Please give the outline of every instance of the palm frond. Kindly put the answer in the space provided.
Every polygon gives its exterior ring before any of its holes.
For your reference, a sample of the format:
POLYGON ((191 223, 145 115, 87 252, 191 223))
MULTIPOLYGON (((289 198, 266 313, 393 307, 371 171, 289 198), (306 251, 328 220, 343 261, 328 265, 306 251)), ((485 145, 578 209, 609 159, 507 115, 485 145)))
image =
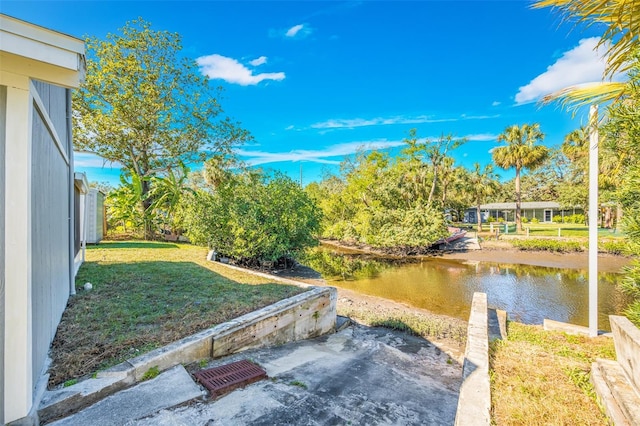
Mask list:
POLYGON ((625 95, 627 88, 626 83, 620 82, 601 82, 582 85, 571 86, 544 96, 539 102, 543 104, 547 104, 558 101, 565 109, 574 110, 580 107, 592 104, 598 104, 617 100, 625 95))
POLYGON ((553 7, 564 14, 564 20, 576 19, 578 23, 583 23, 587 25, 602 24, 606 25, 606 29, 598 45, 607 47, 607 62, 604 77, 611 77, 620 72, 624 72, 629 69, 634 47, 639 45, 640 23, 640 0, 539 0, 531 6, 535 8, 553 7))

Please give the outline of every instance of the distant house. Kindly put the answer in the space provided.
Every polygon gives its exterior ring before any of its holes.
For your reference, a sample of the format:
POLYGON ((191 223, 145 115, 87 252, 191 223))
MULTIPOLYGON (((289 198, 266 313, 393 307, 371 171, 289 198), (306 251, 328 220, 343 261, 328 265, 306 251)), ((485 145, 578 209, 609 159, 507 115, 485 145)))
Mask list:
POLYGON ((71 119, 71 89, 78 87, 85 74, 84 41, 0 14, 0 230, 0 367, 0 424, 30 424, 46 384, 47 353, 70 294, 74 292, 75 258, 78 253, 75 241, 81 229, 76 230, 77 209, 74 194, 76 182, 73 170, 71 119))
POLYGON ((104 236, 106 228, 105 194, 95 188, 91 188, 87 194, 86 217, 86 244, 98 244, 104 236))
MULTIPOLYGON (((576 214, 584 214, 583 210, 579 208, 561 208, 560 204, 556 202, 521 202, 521 217, 530 220, 535 218, 540 222, 552 222, 555 216, 559 216, 563 218, 566 216, 576 214)), ((516 202, 510 203, 494 203, 484 204, 480 206, 482 222, 487 222, 490 216, 496 219, 502 218, 506 221, 515 221, 516 202)), ((477 223, 477 207, 469 207, 466 211, 464 217, 464 222, 469 223, 477 223)))

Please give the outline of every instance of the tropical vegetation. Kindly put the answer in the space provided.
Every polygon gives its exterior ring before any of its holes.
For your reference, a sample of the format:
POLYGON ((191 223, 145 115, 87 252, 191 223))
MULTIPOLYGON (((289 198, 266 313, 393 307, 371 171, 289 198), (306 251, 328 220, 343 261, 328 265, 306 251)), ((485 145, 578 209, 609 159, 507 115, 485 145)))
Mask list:
POLYGON ((126 23, 119 34, 108 34, 105 41, 90 37, 86 40, 87 54, 87 77, 80 90, 74 91, 74 141, 76 150, 97 154, 105 160, 121 165, 126 171, 139 203, 136 220, 142 220, 146 237, 152 237, 155 230, 151 213, 156 197, 153 186, 162 182, 158 179, 171 179, 172 172, 193 161, 202 161, 214 154, 229 154, 233 147, 250 139, 250 135, 224 115, 220 102, 220 89, 211 88, 208 79, 198 71, 195 61, 183 56, 180 36, 175 33, 153 30, 150 24, 140 18, 126 23))
POLYGON ((342 162, 340 175, 328 175, 319 183, 312 183, 305 190, 318 203, 323 213, 322 237, 380 248, 401 248, 407 252, 427 248, 441 238, 447 235, 445 213, 448 206, 456 202, 456 196, 449 191, 455 184, 456 173, 449 152, 464 143, 464 139, 456 139, 451 135, 444 135, 435 140, 418 138, 416 131, 411 130, 401 150, 394 158, 387 152, 376 151, 362 152, 342 162))
POLYGON ((259 265, 264 262, 285 262, 296 257, 304 249, 318 244, 316 237, 320 229, 321 212, 300 186, 285 175, 277 173, 269 174, 253 171, 246 171, 242 173, 231 173, 222 181, 216 181, 216 186, 211 185, 196 190, 186 196, 186 201, 182 209, 187 235, 192 242, 212 248, 219 256, 230 257, 240 263, 248 265, 259 265))
POLYGON ((494 163, 500 167, 507 170, 511 168, 515 168, 515 200, 516 204, 515 219, 518 233, 522 231, 521 208, 521 198, 520 176, 523 169, 533 170, 543 164, 549 155, 547 147, 537 144, 543 140, 544 135, 540 130, 539 124, 525 124, 521 126, 514 125, 507 127, 503 133, 498 136, 498 141, 507 144, 494 149, 492 155, 494 163))

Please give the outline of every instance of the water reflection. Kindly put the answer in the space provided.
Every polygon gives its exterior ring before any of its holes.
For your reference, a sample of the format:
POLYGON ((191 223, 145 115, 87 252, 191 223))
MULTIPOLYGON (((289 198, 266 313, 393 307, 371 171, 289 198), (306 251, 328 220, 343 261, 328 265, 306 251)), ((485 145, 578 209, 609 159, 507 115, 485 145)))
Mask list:
MULTIPOLYGON (((490 306, 508 311, 510 319, 531 324, 541 324, 544 318, 581 325, 588 326, 588 274, 583 270, 550 268, 526 265, 516 265, 497 262, 469 262, 436 258, 424 258, 415 262, 409 262, 342 253, 333 248, 321 247, 309 252, 301 262, 320 272, 327 281, 336 286, 405 303, 439 313, 467 320, 473 293, 477 291, 486 292, 490 306)), ((610 330, 608 315, 620 313, 628 302, 615 285, 619 274, 601 273, 599 277, 599 329, 610 330)))

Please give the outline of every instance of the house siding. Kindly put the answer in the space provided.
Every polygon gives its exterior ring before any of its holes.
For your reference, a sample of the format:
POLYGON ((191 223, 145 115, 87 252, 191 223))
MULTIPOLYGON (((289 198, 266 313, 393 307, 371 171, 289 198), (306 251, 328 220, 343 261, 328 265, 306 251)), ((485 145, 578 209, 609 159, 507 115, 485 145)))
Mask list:
MULTIPOLYGON (((5 172, 5 154, 6 136, 4 130, 0 132, 0 183, 0 222, 0 253, 0 349, 0 381, 0 424, 4 424, 4 348, 5 312, 5 252, 5 237, 4 233, 5 225, 5 196, 4 192, 5 172)), ((6 86, 0 86, 0 129, 6 129, 6 107, 7 93, 6 86)))
POLYGON ((32 164, 38 165, 31 170, 32 190, 31 196, 32 252, 32 323, 33 327, 32 340, 33 381, 34 385, 38 382, 46 361, 48 350, 67 302, 69 293, 70 272, 69 229, 69 187, 70 171, 68 162, 61 150, 66 153, 69 147, 66 117, 66 89, 35 81, 34 85, 44 107, 44 112, 33 104, 32 139, 32 164), (46 114, 54 129, 47 125, 46 114), (54 132, 59 138, 59 144, 55 143, 54 132))

